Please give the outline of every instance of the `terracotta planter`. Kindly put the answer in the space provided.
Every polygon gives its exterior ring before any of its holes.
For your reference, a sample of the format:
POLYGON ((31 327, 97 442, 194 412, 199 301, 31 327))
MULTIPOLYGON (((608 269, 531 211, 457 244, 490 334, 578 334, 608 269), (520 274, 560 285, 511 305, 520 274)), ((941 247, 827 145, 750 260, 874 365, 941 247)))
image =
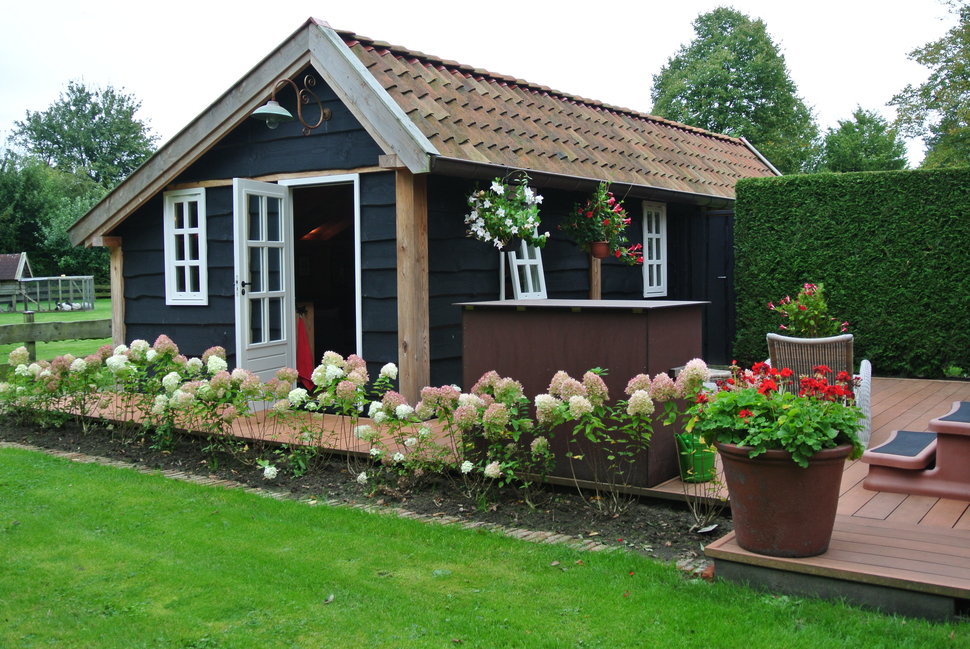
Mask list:
POLYGON ((827 551, 833 530, 844 463, 852 448, 850 444, 820 451, 810 460, 807 469, 794 463, 787 451, 771 450, 755 458, 748 458, 749 448, 728 444, 714 443, 721 455, 729 495, 736 540, 742 548, 759 554, 784 557, 805 557, 819 555, 827 551))
POLYGON ((593 257, 599 259, 603 259, 609 256, 609 247, 607 241, 595 241, 590 243, 590 252, 593 257))

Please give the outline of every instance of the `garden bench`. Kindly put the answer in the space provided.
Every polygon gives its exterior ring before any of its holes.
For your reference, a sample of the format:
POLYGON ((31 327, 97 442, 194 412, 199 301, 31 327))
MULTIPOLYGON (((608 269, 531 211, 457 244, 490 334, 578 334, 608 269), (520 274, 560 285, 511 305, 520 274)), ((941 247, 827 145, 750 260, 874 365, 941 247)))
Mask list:
POLYGON ((970 501, 970 403, 958 400, 949 412, 928 422, 929 432, 895 430, 885 443, 866 451, 861 460, 869 465, 869 472, 862 485, 870 490, 921 495, 970 501))

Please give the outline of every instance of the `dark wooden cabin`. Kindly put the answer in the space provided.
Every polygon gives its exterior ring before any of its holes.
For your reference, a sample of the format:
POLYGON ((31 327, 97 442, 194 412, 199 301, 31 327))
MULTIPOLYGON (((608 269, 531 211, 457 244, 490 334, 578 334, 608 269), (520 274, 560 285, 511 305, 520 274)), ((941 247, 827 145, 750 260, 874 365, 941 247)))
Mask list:
MULTIPOLYGON (((709 362, 727 362, 733 337, 732 210, 736 180, 778 173, 747 141, 569 95, 544 87, 330 28, 326 23, 310 19, 71 228, 73 243, 110 247, 115 336, 119 341, 168 334, 190 355, 219 344, 230 352, 230 363, 265 371, 295 364, 297 308, 313 315, 306 322, 316 358, 326 349, 359 354, 376 365, 395 360, 401 367, 401 390, 412 396, 421 385, 461 382, 461 312, 455 303, 498 299, 500 257, 494 248, 465 236, 466 196, 476 185, 515 170, 525 170, 543 197, 541 226, 554 234, 542 253, 548 298, 586 298, 589 258, 555 229, 562 216, 601 180, 610 181, 633 219, 630 240, 642 243, 644 209, 665 215, 661 252, 666 266, 665 282, 650 288, 641 269, 606 260, 602 268, 603 299, 705 300, 704 355, 709 362), (279 79, 292 79, 302 87, 308 75, 317 81, 313 91, 333 116, 305 135, 298 121, 271 129, 250 115, 268 100, 279 79)), ((287 87, 277 91, 276 99, 294 115, 297 111, 295 91, 287 87)), ((301 108, 307 121, 316 121, 318 108, 313 102, 301 108)))

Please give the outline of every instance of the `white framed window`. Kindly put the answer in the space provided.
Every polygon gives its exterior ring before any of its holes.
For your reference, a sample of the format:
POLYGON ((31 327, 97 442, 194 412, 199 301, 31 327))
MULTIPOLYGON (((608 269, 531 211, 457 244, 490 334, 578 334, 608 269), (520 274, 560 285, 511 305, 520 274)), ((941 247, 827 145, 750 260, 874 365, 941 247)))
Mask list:
POLYGON ((519 250, 507 253, 514 299, 545 299, 547 296, 540 249, 521 240, 519 250))
POLYGON ((166 305, 208 305, 207 274, 205 189, 201 188, 168 191, 164 195, 164 245, 166 305))
POLYGON ((667 243, 666 210, 665 204, 644 201, 643 206, 643 269, 644 297, 659 297, 666 296, 668 288, 667 277, 667 243))

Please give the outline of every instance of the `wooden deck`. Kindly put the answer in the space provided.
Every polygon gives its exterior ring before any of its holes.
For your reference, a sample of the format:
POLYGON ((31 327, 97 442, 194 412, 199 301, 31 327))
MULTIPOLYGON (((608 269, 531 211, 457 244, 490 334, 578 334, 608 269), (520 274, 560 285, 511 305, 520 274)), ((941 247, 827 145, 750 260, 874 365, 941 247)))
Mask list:
MULTIPOLYGON (((941 619, 970 614, 970 502, 928 497, 869 491, 862 486, 868 466, 858 460, 847 463, 843 477, 838 514, 830 550, 822 556, 803 559, 781 559, 754 554, 739 548, 732 533, 706 547, 706 554, 715 560, 717 574, 724 578, 747 582, 779 592, 826 597, 844 597, 849 601, 891 612, 941 619)), ((970 401, 970 382, 874 378, 872 395, 873 431, 870 446, 882 443, 893 429, 926 430, 930 419, 948 412, 954 400, 970 401)), ((681 489, 672 481, 662 486, 670 492, 681 489)))

